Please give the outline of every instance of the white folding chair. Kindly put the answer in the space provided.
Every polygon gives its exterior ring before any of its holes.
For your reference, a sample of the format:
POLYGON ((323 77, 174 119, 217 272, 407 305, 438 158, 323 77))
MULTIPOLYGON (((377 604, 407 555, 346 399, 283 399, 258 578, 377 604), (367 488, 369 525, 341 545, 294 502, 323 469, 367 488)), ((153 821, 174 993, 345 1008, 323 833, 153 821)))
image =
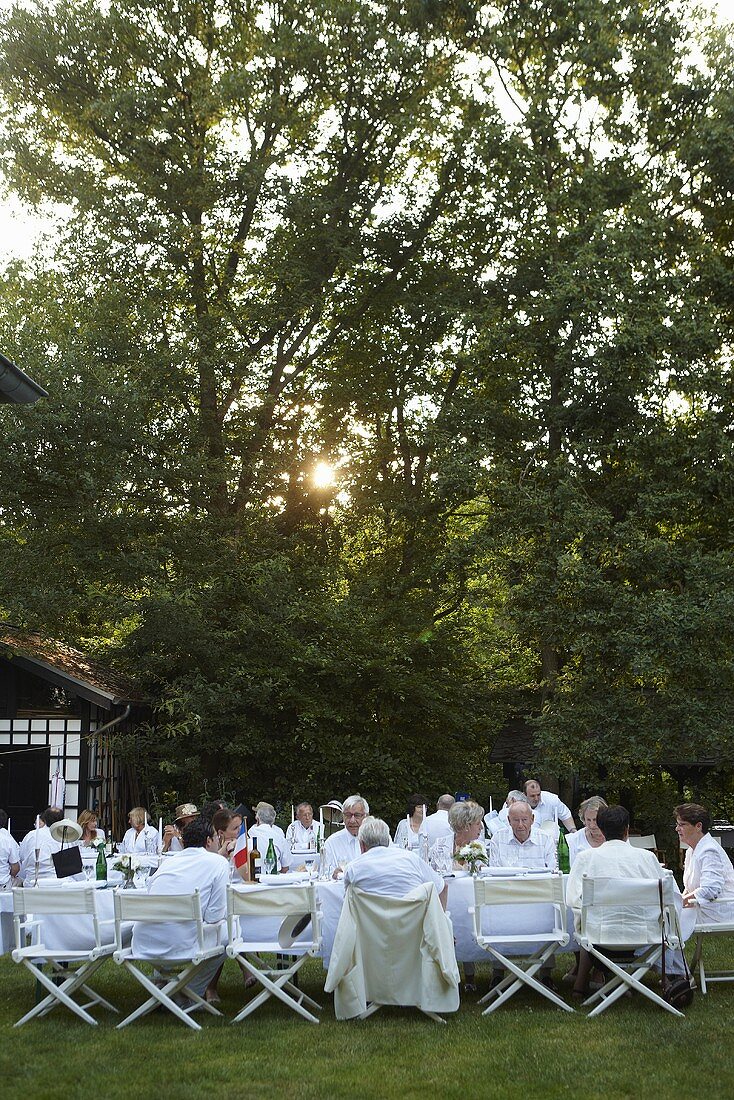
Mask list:
POLYGON ((546 877, 476 878, 474 882, 474 905, 472 909, 475 941, 508 973, 479 1003, 491 1002, 482 1014, 490 1014, 526 985, 566 1011, 573 1012, 573 1008, 534 976, 548 964, 558 949, 568 945, 570 938, 567 928, 567 910, 565 901, 562 874, 554 873, 546 877), (510 934, 499 929, 495 932, 491 931, 492 916, 502 908, 526 905, 544 905, 552 907, 552 919, 545 928, 523 933, 510 934), (520 953, 519 948, 529 948, 529 954, 520 953))
POLYGON ((116 1027, 122 1028, 152 1011, 161 1005, 192 1029, 201 1030, 200 1024, 190 1018, 190 1013, 200 1008, 216 1016, 223 1015, 191 988, 190 984, 200 971, 214 956, 223 955, 223 944, 206 944, 205 927, 202 917, 199 890, 187 895, 151 895, 143 892, 117 890, 114 897, 116 942, 113 961, 125 967, 150 995, 148 999, 116 1027), (155 957, 135 953, 134 945, 125 946, 123 925, 128 922, 139 924, 182 923, 195 925, 197 949, 183 958, 155 957), (161 987, 139 968, 139 963, 145 963, 166 974, 161 987), (174 996, 187 997, 190 1003, 184 1006, 175 1002, 174 996))
POLYGON ((325 989, 333 993, 336 1019, 366 1018, 384 1006, 415 1007, 435 1022, 442 1024, 446 1022, 439 1013, 457 1011, 459 1007, 459 973, 456 961, 451 922, 441 906, 433 883, 424 883, 399 898, 372 894, 348 885, 334 941, 325 989))
POLYGON ((297 987, 292 980, 307 959, 317 954, 321 945, 321 918, 315 883, 258 889, 227 887, 227 903, 229 940, 226 954, 235 960, 246 975, 252 976, 263 987, 244 1007, 231 1022, 236 1023, 253 1013, 273 995, 308 1021, 318 1024, 319 1020, 306 1006, 320 1012, 321 1006, 297 987), (292 952, 295 945, 300 953, 296 956, 290 955, 290 965, 280 970, 264 960, 262 955, 292 952), (271 926, 265 935, 254 936, 247 933, 247 921, 267 921, 271 926), (296 941, 295 937, 310 925, 310 938, 296 941))
POLYGON ((95 887, 77 889, 13 888, 15 945, 11 956, 16 963, 24 965, 49 994, 13 1025, 19 1027, 34 1017, 45 1015, 61 1003, 87 1023, 96 1026, 97 1022, 86 1009, 98 1005, 117 1013, 117 1008, 90 988, 88 981, 114 951, 114 943, 104 944, 101 939, 100 925, 113 922, 100 920, 97 913, 95 887), (88 949, 66 950, 62 948, 48 948, 43 941, 44 917, 91 917, 93 946, 88 949), (72 998, 79 991, 91 999, 81 1006, 72 998), (43 969, 44 961, 51 964, 52 974, 46 974, 43 969))
POLYGON ((673 1015, 685 1015, 669 1004, 655 990, 643 984, 642 979, 659 960, 662 954, 662 939, 665 938, 666 949, 677 950, 683 945, 674 898, 675 884, 672 874, 666 873, 662 881, 662 908, 660 897, 660 880, 636 878, 596 878, 582 877, 580 928, 576 935, 578 944, 601 963, 611 975, 603 987, 584 1001, 584 1007, 599 1002, 589 1015, 595 1016, 606 1010, 629 989, 638 992, 673 1015), (614 954, 626 953, 630 958, 624 961, 614 954))
POLYGON ((734 981, 734 970, 706 970, 703 955, 704 942, 716 935, 734 935, 734 921, 718 922, 713 922, 698 918, 693 934, 695 941, 694 953, 691 965, 691 971, 698 976, 697 980, 699 988, 702 994, 706 995, 708 984, 734 981))

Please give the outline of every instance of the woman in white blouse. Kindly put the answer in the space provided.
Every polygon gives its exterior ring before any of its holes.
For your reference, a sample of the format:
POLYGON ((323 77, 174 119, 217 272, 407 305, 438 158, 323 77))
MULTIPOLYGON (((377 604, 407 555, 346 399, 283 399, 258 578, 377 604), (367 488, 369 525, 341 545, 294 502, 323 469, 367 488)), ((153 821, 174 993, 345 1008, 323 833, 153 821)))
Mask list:
POLYGON ((410 796, 407 805, 407 817, 401 819, 397 826, 393 839, 396 846, 412 849, 418 849, 420 828, 423 821, 423 812, 427 802, 424 795, 416 793, 410 796))
POLYGON ((159 845, 157 830, 151 825, 146 823, 147 813, 144 807, 133 807, 128 816, 130 827, 125 834, 119 848, 120 854, 146 853, 149 849, 153 852, 158 853, 159 845))
POLYGON ((683 906, 689 908, 697 905, 702 921, 712 923, 729 922, 734 920, 734 869, 727 853, 710 835, 711 818, 707 810, 699 804, 688 803, 679 805, 675 808, 676 830, 681 841, 689 847, 686 853, 683 876, 683 906))
POLYGON ((596 823, 598 810, 607 807, 606 801, 600 796, 592 796, 580 804, 577 814, 583 828, 574 833, 567 833, 566 840, 568 845, 570 864, 572 865, 577 855, 582 851, 592 848, 600 847, 604 842, 604 836, 596 823))

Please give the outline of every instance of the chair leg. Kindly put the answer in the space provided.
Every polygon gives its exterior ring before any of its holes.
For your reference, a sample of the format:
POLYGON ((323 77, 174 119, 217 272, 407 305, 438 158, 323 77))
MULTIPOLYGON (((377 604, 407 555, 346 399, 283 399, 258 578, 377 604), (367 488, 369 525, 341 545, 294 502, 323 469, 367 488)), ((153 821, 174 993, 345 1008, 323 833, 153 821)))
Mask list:
POLYGON ((357 1017, 359 1019, 366 1019, 376 1013, 382 1006, 379 1003, 373 1002, 367 1006, 366 1010, 357 1017))
POLYGON ((190 1018, 186 1011, 174 1002, 171 998, 184 989, 187 983, 194 975, 195 969, 190 967, 175 979, 169 982, 163 989, 159 989, 147 976, 140 971, 129 961, 125 961, 124 966, 135 978, 152 996, 147 1001, 117 1025, 117 1029, 121 1029, 150 1012, 159 1004, 166 1008, 189 1027, 194 1030, 201 1031, 201 1026, 195 1021, 190 1018))
POLYGON ((435 1022, 442 1024, 446 1024, 447 1021, 439 1015, 431 1011, 421 1009, 420 1011, 435 1022))
POLYGON ((275 996, 310 1022, 318 1024, 320 1021, 302 1005, 301 1000, 311 1000, 294 986, 289 980, 302 964, 302 959, 293 967, 284 971, 272 970, 262 964, 262 960, 258 959, 264 969, 259 969, 244 956, 236 956, 241 968, 254 977, 263 988, 261 992, 248 1002, 232 1021, 234 1023, 240 1022, 255 1011, 271 996, 275 996), (271 980, 270 974, 277 976, 275 981, 271 980), (296 996, 289 995, 291 990, 296 996))
POLYGON ((97 1022, 84 1008, 73 1001, 68 991, 68 986, 73 990, 76 984, 73 979, 69 979, 64 985, 60 986, 55 985, 51 976, 44 973, 42 969, 34 967, 36 979, 49 991, 49 995, 37 1004, 33 1008, 14 1024, 14 1027, 20 1027, 34 1017, 44 1015, 59 1002, 64 1005, 90 1025, 97 1026, 97 1022))

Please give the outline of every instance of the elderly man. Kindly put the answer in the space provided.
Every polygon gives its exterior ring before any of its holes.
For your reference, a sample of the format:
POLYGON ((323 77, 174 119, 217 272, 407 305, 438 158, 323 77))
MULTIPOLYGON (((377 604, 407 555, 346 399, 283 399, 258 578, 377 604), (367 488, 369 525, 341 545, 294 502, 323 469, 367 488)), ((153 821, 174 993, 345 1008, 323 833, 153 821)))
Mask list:
POLYGON ((420 831, 428 836, 429 848, 441 837, 451 837, 453 833, 447 814, 455 802, 454 797, 448 793, 440 796, 437 801, 435 813, 426 816, 420 831))
POLYGON ((344 873, 344 883, 353 885, 369 893, 392 897, 402 897, 416 887, 426 882, 433 882, 442 905, 445 910, 448 887, 441 876, 413 852, 392 845, 388 825, 380 819, 368 816, 362 822, 358 831, 358 841, 361 854, 348 865, 344 873))
MULTIPOLYGON (((205 929, 205 946, 222 944, 222 952, 208 961, 191 984, 193 991, 203 997, 210 982, 221 967, 226 943, 226 892, 230 874, 229 863, 217 854, 217 844, 211 824, 197 817, 184 827, 182 833, 183 849, 172 859, 164 861, 158 871, 149 881, 148 891, 151 895, 166 896, 191 893, 195 890, 199 891, 203 921, 211 927, 205 929)), ((133 925, 133 948, 140 957, 181 959, 197 952, 196 926, 187 922, 169 923, 133 925)))
POLYGON ((369 804, 360 794, 348 796, 343 805, 342 811, 345 828, 329 836, 324 843, 322 854, 322 865, 330 871, 335 878, 339 877, 345 866, 361 854, 358 838, 359 828, 369 813, 369 804))
POLYGON ((256 823, 250 831, 250 837, 260 853, 263 867, 270 840, 272 839, 278 863, 278 870, 283 873, 287 872, 291 862, 291 850, 284 833, 280 827, 275 825, 276 813, 273 805, 260 801, 256 808, 256 823))
POLYGON ((711 819, 707 810, 701 804, 687 803, 675 806, 676 830, 681 841, 687 845, 683 875, 683 905, 687 908, 697 907, 700 921, 716 923, 734 921, 734 869, 727 853, 710 835, 711 819))
MULTIPOLYGON (((667 873, 652 852, 634 847, 627 843, 629 832, 629 813, 623 806, 615 805, 598 809, 597 824, 606 839, 598 848, 590 848, 581 852, 576 856, 567 881, 566 896, 567 903, 573 910, 577 929, 580 917, 583 875, 593 878, 616 879, 633 878, 662 879, 667 873)), ((589 956, 582 950, 573 995, 579 998, 587 995, 591 961, 589 956)), ((619 912, 615 911, 607 916, 607 926, 614 920, 626 925, 631 920, 640 921, 640 913, 635 909, 628 911, 620 908, 619 912)), ((682 958, 679 952, 669 952, 668 957, 668 968, 672 971, 682 970, 682 958)), ((649 915, 656 929, 659 918, 659 909, 649 915)))
POLYGON ((489 843, 489 865, 508 867, 520 866, 526 868, 555 870, 557 861, 555 846, 551 837, 537 829, 533 829, 533 814, 528 802, 515 801, 510 805, 508 815, 508 828, 497 830, 489 843))
POLYGON ((38 845, 39 857, 38 878, 56 878, 56 870, 51 856, 61 850, 61 844, 51 837, 49 827, 64 818, 64 811, 57 807, 47 807, 38 817, 38 827, 29 831, 20 843, 19 850, 20 871, 18 877, 25 885, 33 885, 35 878, 36 843, 38 845))
POLYGON ((313 823, 314 819, 313 809, 310 803, 302 802, 296 807, 294 820, 286 831, 285 836, 291 851, 304 851, 316 847, 316 830, 313 823))

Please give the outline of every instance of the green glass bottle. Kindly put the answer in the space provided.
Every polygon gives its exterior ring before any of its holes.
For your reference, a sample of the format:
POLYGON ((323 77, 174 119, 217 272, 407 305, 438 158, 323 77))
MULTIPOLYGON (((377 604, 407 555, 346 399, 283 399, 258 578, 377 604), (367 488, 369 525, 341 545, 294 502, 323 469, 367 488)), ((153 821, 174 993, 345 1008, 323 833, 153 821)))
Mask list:
POLYGON ((105 854, 105 846, 103 842, 98 845, 98 854, 96 864, 96 879, 100 881, 106 881, 108 873, 107 864, 107 860, 105 854))
POLYGON ((559 836, 557 850, 558 870, 567 875, 570 870, 570 858, 568 845, 563 827, 559 826, 559 836))
POLYGON ((273 839, 270 838, 264 862, 264 869, 266 874, 276 875, 278 872, 277 857, 273 839))

